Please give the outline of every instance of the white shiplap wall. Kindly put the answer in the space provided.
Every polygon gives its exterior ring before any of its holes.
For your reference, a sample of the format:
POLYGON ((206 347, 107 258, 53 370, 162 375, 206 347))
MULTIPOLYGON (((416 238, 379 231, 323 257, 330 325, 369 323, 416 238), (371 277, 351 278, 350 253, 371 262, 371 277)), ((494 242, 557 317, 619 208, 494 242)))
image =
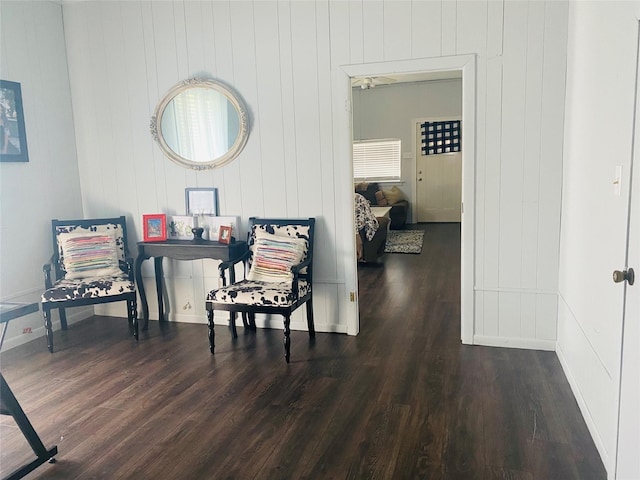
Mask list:
MULTIPOLYGON (((0 79, 21 83, 21 87, 29 158, 29 163, 0 163, 0 301, 38 302, 44 289, 43 266, 52 255, 51 218, 79 218, 83 217, 67 66, 61 6, 50 2, 19 2, 1 1, 0 6, 0 79)), ((3 346, 4 350, 44 335, 43 321, 41 311, 10 322, 3 346), (23 334, 23 329, 30 329, 32 333, 23 334)), ((69 311, 68 318, 70 323, 92 315, 93 309, 81 308, 69 311)), ((58 316, 54 315, 54 324, 58 325, 58 316)), ((42 349, 47 344, 42 339, 42 349)))
MULTIPOLYGON (((339 66, 470 53, 477 55, 477 80, 475 338, 480 343, 552 348, 555 341, 564 84, 568 2, 396 1, 296 1, 176 2, 82 2, 63 5, 85 214, 92 216, 126 212, 132 227, 131 243, 141 236, 140 219, 145 212, 182 213, 184 187, 218 186, 223 214, 240 215, 245 223, 250 215, 317 216, 316 315, 319 330, 346 331, 347 318, 353 312, 348 303, 348 292, 356 286, 351 227, 350 131, 342 116, 350 91, 339 66), (248 146, 237 160, 219 170, 205 172, 186 171, 163 158, 147 131, 148 120, 162 94, 181 79, 204 73, 231 84, 245 99, 253 122, 248 146)), ((172 315, 179 320, 204 321, 203 291, 215 284, 215 268, 207 262, 176 263, 166 267, 172 315), (188 300, 194 310, 181 310, 188 300)), ((147 292, 151 291, 150 268, 146 268, 147 292)), ((293 324, 305 328, 300 315, 293 324)))
POLYGON ((477 169, 477 200, 476 340, 484 344, 554 349, 556 330, 558 249, 561 184, 563 107, 568 5, 563 2, 505 2, 500 10, 494 2, 490 2, 487 11, 487 60, 484 71, 486 82, 482 93, 482 61, 480 61, 478 115, 485 120, 479 122, 477 169), (498 35, 498 27, 502 25, 502 36, 498 35))

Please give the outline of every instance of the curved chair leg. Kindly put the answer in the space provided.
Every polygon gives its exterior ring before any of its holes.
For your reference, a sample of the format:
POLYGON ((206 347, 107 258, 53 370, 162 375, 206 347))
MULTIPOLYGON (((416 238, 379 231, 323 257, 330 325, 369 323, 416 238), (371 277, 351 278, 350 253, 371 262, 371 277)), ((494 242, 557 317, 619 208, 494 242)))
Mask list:
POLYGON ((230 326, 232 331, 232 335, 234 339, 238 338, 236 325, 237 313, 235 312, 231 312, 230 315, 230 326))
POLYGON ((290 314, 284 314, 284 338, 285 356, 286 363, 290 363, 290 314))
POLYGON ((133 298, 132 305, 133 324, 134 328, 134 336, 136 340, 137 342, 139 338, 139 324, 138 320, 137 301, 137 296, 133 298))
POLYGON ((248 313, 246 312, 242 312, 242 316, 243 326, 245 329, 248 329, 250 325, 248 319, 248 313))
POLYGON ((53 354, 53 335, 51 317, 51 313, 49 308, 43 307, 44 324, 45 328, 46 337, 48 350, 53 354))
POLYGON ((208 330, 209 346, 211 354, 215 353, 214 352, 214 343, 215 337, 213 317, 214 315, 213 310, 207 309, 207 318, 208 330))
POLYGON ((309 336, 312 338, 316 337, 315 336, 315 328, 314 324, 313 307, 312 300, 311 298, 306 302, 306 306, 307 320, 309 336))
POLYGON ((251 312, 248 314, 249 322, 249 328, 254 331, 256 331, 257 330, 255 320, 255 313, 251 312))
POLYGON ((129 325, 132 330, 134 338, 138 341, 139 337, 139 328, 137 318, 137 300, 127 300, 128 316, 129 325))

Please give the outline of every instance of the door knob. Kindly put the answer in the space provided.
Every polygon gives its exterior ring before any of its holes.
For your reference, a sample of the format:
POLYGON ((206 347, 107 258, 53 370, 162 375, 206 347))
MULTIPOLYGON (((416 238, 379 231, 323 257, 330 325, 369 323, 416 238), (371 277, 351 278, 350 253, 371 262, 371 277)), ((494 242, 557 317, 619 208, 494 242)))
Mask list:
POLYGON ((627 281, 629 285, 634 285, 635 276, 633 268, 628 268, 630 269, 622 271, 616 270, 613 273, 613 280, 615 283, 619 283, 627 281))

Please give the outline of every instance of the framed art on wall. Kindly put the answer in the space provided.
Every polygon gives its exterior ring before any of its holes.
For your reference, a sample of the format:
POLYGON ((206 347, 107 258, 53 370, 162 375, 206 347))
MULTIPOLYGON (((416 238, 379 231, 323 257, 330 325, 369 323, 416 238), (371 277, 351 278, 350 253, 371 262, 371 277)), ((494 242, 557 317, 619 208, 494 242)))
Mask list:
POLYGON ((164 241, 167 239, 166 220, 166 214, 145 214, 143 217, 143 237, 144 241, 164 241))
POLYGON ((217 188, 186 188, 185 191, 186 215, 218 215, 218 207, 217 188))
POLYGON ((28 162, 28 155, 26 139, 26 134, 23 109, 20 83, 2 80, 0 80, 0 162, 28 162))

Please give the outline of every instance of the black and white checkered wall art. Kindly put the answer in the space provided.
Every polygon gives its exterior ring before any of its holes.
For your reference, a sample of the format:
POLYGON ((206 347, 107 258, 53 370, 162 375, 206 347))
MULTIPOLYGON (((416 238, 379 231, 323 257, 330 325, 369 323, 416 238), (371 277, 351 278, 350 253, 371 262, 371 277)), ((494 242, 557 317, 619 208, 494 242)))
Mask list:
POLYGON ((422 144, 422 155, 430 155, 457 152, 461 151, 461 125, 459 120, 427 122, 421 124, 422 144))

